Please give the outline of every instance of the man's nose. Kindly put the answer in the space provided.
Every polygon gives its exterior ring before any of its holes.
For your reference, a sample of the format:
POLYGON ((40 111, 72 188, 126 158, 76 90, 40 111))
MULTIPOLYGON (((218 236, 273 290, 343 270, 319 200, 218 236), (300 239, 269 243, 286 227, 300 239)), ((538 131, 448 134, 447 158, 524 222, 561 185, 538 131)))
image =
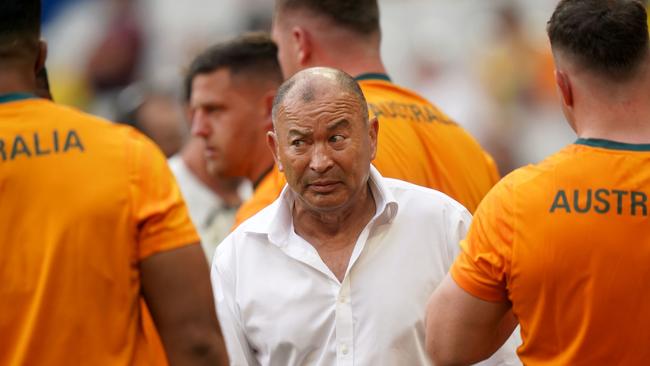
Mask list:
POLYGON ((318 173, 322 173, 328 171, 333 165, 333 161, 330 155, 331 153, 328 147, 324 144, 315 144, 313 148, 309 165, 310 169, 318 173))
POLYGON ((205 138, 211 134, 212 130, 209 121, 205 112, 199 109, 192 114, 191 123, 191 132, 193 136, 205 138))

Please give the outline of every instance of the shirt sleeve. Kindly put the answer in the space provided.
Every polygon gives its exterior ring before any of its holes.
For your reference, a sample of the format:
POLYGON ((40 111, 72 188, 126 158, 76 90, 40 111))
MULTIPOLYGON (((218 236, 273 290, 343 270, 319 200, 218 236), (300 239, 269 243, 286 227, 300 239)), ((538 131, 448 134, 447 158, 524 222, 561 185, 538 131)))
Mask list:
POLYGON ((488 194, 480 204, 475 215, 467 237, 461 241, 461 252, 452 266, 451 274, 456 283, 466 291, 475 296, 484 300, 498 302, 507 300, 507 281, 510 271, 513 236, 513 215, 511 189, 507 178, 496 185, 488 194))
POLYGON ((171 172, 164 156, 153 142, 133 131, 135 143, 131 144, 131 193, 133 204, 132 209, 136 227, 136 234, 138 245, 137 259, 141 260, 155 253, 174 249, 199 242, 200 240, 190 219, 186 206, 174 177, 171 172))
POLYGON ((244 330, 235 297, 235 286, 233 273, 230 269, 234 259, 234 243, 231 235, 218 247, 211 268, 211 278, 219 322, 222 330, 230 361, 230 365, 235 366, 240 366, 259 365, 254 355, 254 352, 249 343, 244 330))
POLYGON ((455 259, 459 255, 460 251, 459 242, 466 237, 468 230, 472 220, 472 216, 465 207, 458 203, 454 202, 454 205, 451 206, 448 212, 444 216, 447 221, 445 225, 447 232, 446 240, 447 246, 447 260, 445 263, 445 273, 448 272, 455 259))

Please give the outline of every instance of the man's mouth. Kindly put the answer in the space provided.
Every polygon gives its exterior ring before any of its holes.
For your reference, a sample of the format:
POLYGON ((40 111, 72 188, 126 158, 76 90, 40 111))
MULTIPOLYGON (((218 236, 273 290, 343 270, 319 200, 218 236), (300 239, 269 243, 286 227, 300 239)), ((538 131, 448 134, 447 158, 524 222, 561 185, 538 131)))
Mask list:
POLYGON ((320 181, 315 181, 308 184, 309 189, 318 193, 329 193, 333 191, 337 188, 340 183, 339 181, 331 180, 318 180, 320 181))

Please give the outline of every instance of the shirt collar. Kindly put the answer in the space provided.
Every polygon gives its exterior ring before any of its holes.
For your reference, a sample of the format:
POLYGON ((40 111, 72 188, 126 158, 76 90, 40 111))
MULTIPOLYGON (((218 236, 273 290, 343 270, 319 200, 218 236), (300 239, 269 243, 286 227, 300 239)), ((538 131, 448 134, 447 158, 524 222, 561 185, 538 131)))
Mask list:
MULTIPOLYGON (((253 225, 245 230, 247 232, 263 234, 267 235, 270 242, 278 246, 286 245, 290 231, 293 226, 292 221, 292 210, 295 200, 295 193, 285 184, 280 196, 272 205, 267 219, 257 225, 253 225)), ((369 181, 372 194, 375 201, 376 211, 369 223, 378 224, 386 224, 392 222, 398 211, 398 203, 392 193, 383 182, 383 178, 374 166, 370 165, 369 181)))
POLYGON ((604 139, 586 138, 578 138, 575 143, 575 144, 601 148, 613 150, 632 151, 650 151, 650 144, 635 144, 625 143, 609 140, 604 139))
POLYGON ((392 81, 388 75, 383 73, 364 73, 354 78, 356 82, 366 80, 380 80, 389 82, 393 82, 392 81))
POLYGON ((14 93, 0 94, 0 104, 24 100, 28 99, 37 98, 36 96, 30 93, 24 92, 18 92, 14 93))

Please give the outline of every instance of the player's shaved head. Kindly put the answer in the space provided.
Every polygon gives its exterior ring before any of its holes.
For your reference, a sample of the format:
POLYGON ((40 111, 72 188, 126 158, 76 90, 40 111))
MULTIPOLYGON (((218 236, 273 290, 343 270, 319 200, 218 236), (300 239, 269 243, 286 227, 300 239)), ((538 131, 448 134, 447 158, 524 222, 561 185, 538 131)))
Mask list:
POLYGON ((338 69, 323 67, 316 67, 303 70, 297 73, 285 82, 279 87, 273 103, 272 119, 275 125, 278 115, 286 102, 291 101, 299 101, 302 103, 308 103, 313 101, 318 98, 320 90, 329 87, 333 87, 337 89, 338 94, 348 94, 355 99, 367 121, 368 111, 367 103, 363 94, 357 82, 348 74, 338 69))

